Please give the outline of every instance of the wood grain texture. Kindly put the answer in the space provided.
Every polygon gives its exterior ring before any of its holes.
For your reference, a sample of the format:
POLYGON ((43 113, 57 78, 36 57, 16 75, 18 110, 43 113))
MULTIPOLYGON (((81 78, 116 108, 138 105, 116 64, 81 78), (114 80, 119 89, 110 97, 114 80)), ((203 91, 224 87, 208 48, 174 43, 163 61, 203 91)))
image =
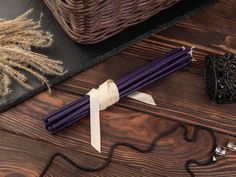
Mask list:
MULTIPOLYGON (((152 139, 175 124, 176 122, 158 118, 150 115, 114 106, 101 113, 102 141, 102 154, 99 154, 90 146, 89 119, 85 118, 78 123, 63 131, 55 135, 51 135, 46 132, 42 123, 41 118, 53 109, 56 109, 79 96, 59 91, 54 91, 54 96, 47 93, 43 93, 0 115, 0 129, 5 130, 0 132, 0 150, 2 166, 0 164, 0 176, 6 175, 6 171, 10 171, 10 173, 19 173, 28 176, 37 176, 47 158, 52 152, 59 151, 64 152, 81 164, 88 165, 100 165, 107 154, 110 147, 113 142, 121 141, 128 142, 143 148, 148 146, 152 139), (6 135, 5 131, 18 135, 28 140, 23 140, 15 135, 6 135)), ((185 171, 184 166, 185 161, 191 158, 200 160, 204 160, 208 157, 211 146, 210 137, 205 131, 201 131, 197 143, 188 143, 183 139, 181 129, 174 134, 169 136, 157 143, 156 147, 152 153, 144 154, 140 154, 133 151, 128 148, 120 147, 116 150, 112 161, 112 165, 103 171, 95 173, 81 173, 85 176, 125 176, 155 176, 177 176, 181 177, 188 176, 185 171)), ((231 153, 218 163, 207 167, 198 167, 194 165, 191 167, 198 176, 236 176, 235 164, 236 158, 236 153, 231 153)), ((52 176, 61 176, 69 174, 69 176, 77 176, 80 172, 59 159, 48 173, 52 176)), ((218 144, 223 146, 228 140, 236 141, 236 138, 227 135, 217 134, 218 144)), ((195 127, 189 126, 191 133, 195 127)))
MULTIPOLYGON (((51 155, 57 151, 65 153, 77 163, 84 166, 91 166, 95 167, 101 164, 105 160, 71 150, 64 149, 51 144, 34 140, 17 135, 14 135, 8 132, 4 131, 0 131, 0 154, 1 152, 0 161, 0 176, 11 177, 37 177, 42 170, 45 165, 45 163, 49 157, 51 155)), ((124 165, 124 164, 113 162, 110 167, 100 172, 92 173, 87 173, 77 169, 63 160, 64 159, 57 157, 52 166, 48 171, 47 176, 58 177, 66 177, 64 176, 74 177, 82 175, 83 176, 113 176, 114 172, 115 172, 117 176, 122 176, 126 175, 130 176, 134 175, 143 176, 152 176, 152 173, 143 171, 141 169, 124 165)))
MULTIPOLYGON (((204 90, 202 75, 204 64, 204 56, 209 53, 224 53, 226 48, 235 53, 236 47, 235 22, 235 0, 221 0, 218 4, 203 12, 159 34, 153 36, 145 40, 104 62, 82 73, 63 83, 53 87, 53 95, 45 92, 38 95, 7 111, 0 114, 0 177, 37 177, 49 156, 56 151, 63 152, 80 164, 94 167, 101 164, 104 160, 112 143, 119 141, 128 142, 143 148, 148 146, 152 139, 178 122, 207 126, 217 130, 217 144, 222 146, 229 141, 236 142, 236 114, 235 105, 216 105, 210 104, 204 90), (183 45, 195 46, 194 57, 198 60, 189 67, 167 78, 144 89, 143 91, 153 94, 158 105, 157 107, 148 106, 129 99, 125 99, 101 113, 102 145, 102 154, 98 154, 90 145, 90 134, 88 117, 55 135, 50 135, 45 129, 41 120, 43 116, 74 100, 79 98, 90 89, 97 86, 109 78, 116 79, 139 67, 153 58, 161 56, 172 48, 183 45)), ((150 177, 154 176, 183 177, 188 176, 185 171, 184 164, 186 160, 191 159, 205 160, 208 156, 211 145, 210 138, 206 131, 201 131, 199 138, 196 143, 187 143, 182 136, 182 131, 178 130, 175 134, 169 136, 158 142, 153 152, 146 154, 140 154, 133 151, 128 148, 120 147, 115 151, 111 166, 100 172, 88 173, 79 171, 58 157, 47 176, 58 177, 67 176, 71 177, 84 176, 118 177, 129 176, 141 177, 146 176, 150 177)), ((197 177, 206 177, 210 176, 221 177, 236 177, 236 153, 230 152, 225 157, 214 164, 206 167, 191 166, 197 177)), ((189 125, 190 137, 196 127, 189 125)))
POLYGON ((205 56, 212 53, 223 54, 226 49, 236 54, 236 38, 234 30, 236 29, 235 20, 236 9, 235 8, 235 1, 222 0, 207 10, 185 21, 179 23, 175 26, 149 38, 139 43, 106 61, 90 69, 57 86, 58 89, 76 94, 84 94, 90 89, 97 86, 109 78, 116 79, 132 71, 141 66, 151 59, 159 57, 173 48, 177 46, 195 46, 194 53, 194 58, 198 60, 191 65, 191 66, 143 89, 144 91, 152 94, 157 102, 157 107, 149 106, 129 99, 125 99, 121 102, 118 105, 158 116, 164 118, 188 123, 194 125, 201 125, 210 127, 217 131, 236 136, 236 114, 235 105, 217 105, 210 103, 204 89, 203 73, 205 56))

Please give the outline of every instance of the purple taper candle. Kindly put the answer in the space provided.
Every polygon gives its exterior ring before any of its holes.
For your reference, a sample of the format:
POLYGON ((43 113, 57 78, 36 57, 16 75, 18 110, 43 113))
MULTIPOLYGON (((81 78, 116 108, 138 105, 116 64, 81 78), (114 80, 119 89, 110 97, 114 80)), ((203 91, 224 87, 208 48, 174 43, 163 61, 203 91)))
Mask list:
MULTIPOLYGON (((164 56, 151 62, 123 77, 115 82, 120 94, 120 99, 138 90, 143 87, 152 83, 190 64, 192 60, 191 50, 183 47, 181 48, 177 48, 173 50, 164 56)), ((90 107, 89 104, 89 96, 87 95, 69 104, 46 116, 43 119, 47 130, 52 133, 55 133, 61 130, 78 121, 89 114, 90 107)))

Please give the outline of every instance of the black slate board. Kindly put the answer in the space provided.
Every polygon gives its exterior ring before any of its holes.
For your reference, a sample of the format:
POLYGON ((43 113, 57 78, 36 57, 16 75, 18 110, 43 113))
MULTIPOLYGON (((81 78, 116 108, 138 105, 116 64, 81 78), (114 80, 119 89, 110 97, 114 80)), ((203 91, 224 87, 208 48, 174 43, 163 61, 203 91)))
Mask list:
MULTIPOLYGON (((31 18, 38 19, 41 11, 44 13, 43 24, 43 28, 53 33, 55 37, 53 46, 49 49, 42 50, 36 49, 39 52, 46 54, 52 58, 61 59, 64 63, 65 68, 69 71, 64 77, 51 78, 50 81, 52 85, 60 82, 76 74, 117 53, 131 45, 154 33, 158 32, 167 28, 174 24, 176 21, 184 19, 194 14, 200 10, 217 1, 218 0, 185 0, 169 9, 165 10, 144 22, 129 28, 117 35, 103 42, 92 45, 79 45, 72 41, 65 33, 55 19, 42 0, 26 0, 22 1, 16 0, 0 0, 0 18, 4 18, 9 19, 14 18, 32 8, 35 9, 31 18)), ((0 99, 0 111, 5 110, 14 105, 23 101, 41 91, 47 88, 32 78, 30 82, 31 82, 34 87, 33 91, 27 91, 15 84, 13 84, 11 88, 13 91, 11 95, 4 99, 0 99)))

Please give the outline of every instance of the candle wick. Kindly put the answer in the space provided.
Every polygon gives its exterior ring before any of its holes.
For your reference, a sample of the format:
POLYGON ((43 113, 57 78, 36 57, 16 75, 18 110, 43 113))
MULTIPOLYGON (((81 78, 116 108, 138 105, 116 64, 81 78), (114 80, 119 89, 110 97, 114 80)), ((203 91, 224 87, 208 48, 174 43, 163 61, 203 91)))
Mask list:
POLYGON ((190 57, 193 57, 193 50, 192 49, 187 53, 192 56, 190 57))
POLYGON ((192 46, 190 51, 187 53, 190 54, 192 58, 192 62, 196 62, 197 61, 193 56, 193 49, 197 47, 196 46, 192 46))

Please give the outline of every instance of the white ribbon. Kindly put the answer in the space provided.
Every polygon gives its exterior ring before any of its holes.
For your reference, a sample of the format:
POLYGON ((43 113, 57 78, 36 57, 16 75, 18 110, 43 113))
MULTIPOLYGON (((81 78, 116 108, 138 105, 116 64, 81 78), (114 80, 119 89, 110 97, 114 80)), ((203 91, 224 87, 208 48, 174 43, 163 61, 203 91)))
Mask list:
POLYGON ((152 96, 149 94, 137 91, 127 96, 128 97, 141 102, 151 105, 156 106, 156 104, 152 96))
MULTIPOLYGON (((119 91, 116 85, 113 80, 108 80, 101 85, 100 85, 98 89, 93 89, 89 92, 86 94, 90 96, 90 124, 91 140, 91 144, 97 151, 101 153, 101 141, 100 120, 100 116, 99 111, 103 110, 119 101, 120 97, 119 95, 119 91)), ((139 92, 134 92, 134 93, 128 96, 129 97, 136 100, 149 104, 154 105, 156 105, 154 100, 151 95, 145 93, 139 92)))
POLYGON ((99 111, 104 110, 108 107, 114 104, 119 101, 119 91, 115 83, 112 80, 108 80, 101 85, 100 85, 98 89, 92 89, 87 95, 91 96, 90 97, 90 124, 91 140, 91 144, 97 151, 101 153, 101 137, 100 132, 101 134, 100 127, 100 118, 99 111))

